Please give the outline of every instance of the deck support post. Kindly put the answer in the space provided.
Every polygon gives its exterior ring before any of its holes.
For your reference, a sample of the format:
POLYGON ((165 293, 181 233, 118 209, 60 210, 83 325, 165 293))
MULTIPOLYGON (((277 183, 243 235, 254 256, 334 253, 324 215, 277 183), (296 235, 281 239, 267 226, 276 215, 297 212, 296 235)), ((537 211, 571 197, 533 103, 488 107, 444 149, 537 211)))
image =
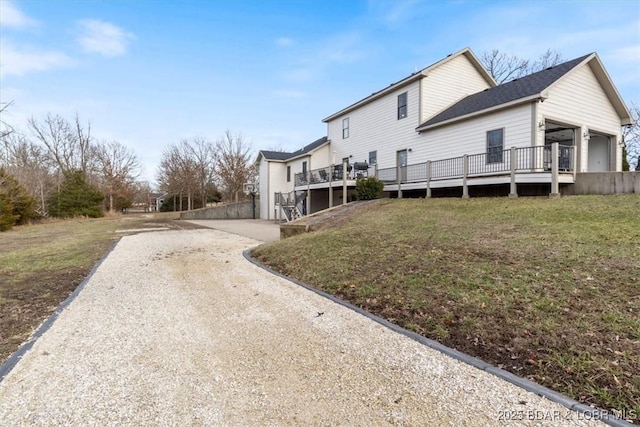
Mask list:
POLYGON ((343 193, 342 191, 343 197, 343 203, 341 204, 345 205, 347 202, 347 160, 343 160, 342 167, 343 187, 343 193))
POLYGON ((333 207, 333 188, 332 184, 333 180, 333 174, 335 170, 334 164, 333 163, 330 167, 329 176, 329 208, 333 207))
POLYGON ((307 177, 306 175, 307 183, 307 191, 305 203, 306 205, 306 211, 307 212, 302 215, 307 215, 311 213, 311 196, 310 187, 312 174, 310 168, 306 171, 307 177))
POLYGON ((467 179, 469 171, 469 159, 467 154, 466 153, 463 157, 463 193, 462 198, 465 199, 470 197, 469 194, 468 190, 467 179))
POLYGON ((403 198, 401 185, 402 177, 402 167, 398 164, 397 169, 396 167, 397 179, 398 197, 399 199, 403 198))
POLYGON ((510 181, 510 189, 509 198, 518 198, 516 179, 517 161, 517 154, 516 147, 511 147, 510 152, 510 170, 511 168, 510 176, 511 180, 510 181))
POLYGON ((560 197, 559 188, 559 178, 559 142, 554 142, 551 146, 551 191, 549 195, 550 198, 556 198, 560 197))
POLYGON ((426 198, 431 198, 431 188, 430 184, 431 178, 431 162, 429 159, 426 166, 427 170, 427 174, 426 193, 426 198))

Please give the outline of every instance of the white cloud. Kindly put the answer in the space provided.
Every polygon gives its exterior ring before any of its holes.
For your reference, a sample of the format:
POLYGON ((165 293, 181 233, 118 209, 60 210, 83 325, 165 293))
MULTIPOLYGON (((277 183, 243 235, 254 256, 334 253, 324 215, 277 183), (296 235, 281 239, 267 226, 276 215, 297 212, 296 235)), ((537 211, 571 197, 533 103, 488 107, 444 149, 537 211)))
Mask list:
POLYGON ((0 75, 3 76, 13 75, 20 76, 33 72, 44 71, 52 69, 70 67, 75 65, 75 61, 64 53, 55 51, 46 51, 23 48, 18 49, 3 40, 0 44, 0 49, 2 52, 2 57, 0 60, 0 75))
POLYGON ((0 24, 4 27, 9 27, 20 28, 37 26, 38 22, 27 16, 17 8, 13 1, 5 0, 0 0, 0 24))
POLYGON ((354 64, 365 59, 371 55, 372 48, 366 47, 367 41, 362 33, 355 31, 350 32, 341 33, 323 41, 309 52, 298 58, 298 63, 288 69, 285 73, 285 77, 290 80, 303 81, 307 81, 315 79, 329 68, 336 65, 354 64))
POLYGON ((293 90, 276 90, 274 93, 275 96, 286 98, 304 98, 308 96, 306 92, 293 90))
POLYGON ((135 39, 134 35, 111 23, 92 19, 78 21, 81 33, 76 40, 81 46, 86 53, 97 53, 109 57, 121 56, 125 54, 130 40, 135 39))
POLYGON ((418 18, 424 13, 418 6, 420 5, 420 1, 416 0, 412 0, 385 2, 374 0, 369 0, 368 5, 367 4, 369 12, 375 20, 379 20, 388 27, 396 27, 418 18))
POLYGON ((281 37, 275 40, 276 45, 282 47, 287 47, 291 46, 295 44, 295 40, 285 37, 281 37))

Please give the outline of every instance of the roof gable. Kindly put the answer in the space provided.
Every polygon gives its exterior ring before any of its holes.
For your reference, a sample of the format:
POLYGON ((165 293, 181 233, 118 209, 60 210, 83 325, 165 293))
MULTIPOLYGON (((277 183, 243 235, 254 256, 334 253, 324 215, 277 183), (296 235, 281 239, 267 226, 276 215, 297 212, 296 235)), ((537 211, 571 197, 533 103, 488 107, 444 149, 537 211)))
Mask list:
POLYGON ((291 160, 300 156, 306 155, 314 151, 319 148, 328 143, 328 138, 325 136, 305 146, 301 149, 294 152, 285 152, 264 150, 260 150, 256 162, 259 162, 261 157, 268 161, 277 161, 281 162, 291 160))
POLYGON ((510 105, 519 101, 524 102, 542 97, 547 89, 576 67, 595 54, 589 54, 546 69, 485 90, 468 96, 459 101, 421 124, 416 130, 421 131, 434 126, 440 125, 501 106, 510 105))
POLYGON ((457 57, 462 55, 466 57, 472 65, 491 87, 498 85, 473 52, 467 47, 455 53, 447 55, 446 57, 396 82, 392 83, 385 88, 378 91, 323 119, 323 122, 327 122, 352 111, 377 99, 382 97, 390 92, 394 91, 407 85, 417 80, 427 77, 430 71, 448 62, 457 57))

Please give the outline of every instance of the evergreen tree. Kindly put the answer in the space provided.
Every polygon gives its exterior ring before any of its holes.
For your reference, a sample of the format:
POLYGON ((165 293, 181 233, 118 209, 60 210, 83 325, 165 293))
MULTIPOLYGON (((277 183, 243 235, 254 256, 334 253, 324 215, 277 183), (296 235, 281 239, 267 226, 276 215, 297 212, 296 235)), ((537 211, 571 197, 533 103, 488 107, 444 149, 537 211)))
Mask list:
POLYGON ((628 161, 628 155, 626 147, 626 145, 623 145, 622 148, 622 171, 630 171, 630 165, 628 161))
POLYGON ((0 168, 0 231, 4 231, 10 229, 13 225, 25 223, 35 215, 35 210, 36 202, 17 181, 13 176, 7 173, 4 169, 0 168))
POLYGON ((51 197, 49 205, 49 214, 56 217, 70 217, 83 216, 95 218, 103 216, 102 205, 104 198, 103 194, 96 188, 86 183, 82 171, 75 171, 67 174, 59 192, 56 193, 51 197))

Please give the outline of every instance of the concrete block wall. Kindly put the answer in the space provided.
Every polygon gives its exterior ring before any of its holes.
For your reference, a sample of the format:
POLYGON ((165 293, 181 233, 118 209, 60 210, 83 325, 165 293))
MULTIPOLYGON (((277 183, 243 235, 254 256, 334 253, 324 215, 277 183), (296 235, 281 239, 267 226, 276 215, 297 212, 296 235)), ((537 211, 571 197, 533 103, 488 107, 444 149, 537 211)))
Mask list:
MULTIPOLYGON (((186 220, 227 219, 253 219, 252 206, 252 201, 243 202, 228 204, 212 207, 203 208, 190 211, 181 212, 180 219, 186 220)), ((260 204, 258 199, 256 199, 255 208, 255 218, 260 218, 260 214, 259 210, 260 204)))
POLYGON ((576 176, 575 184, 567 187, 566 194, 577 195, 600 194, 640 194, 640 172, 589 172, 585 173, 577 173, 576 176))

